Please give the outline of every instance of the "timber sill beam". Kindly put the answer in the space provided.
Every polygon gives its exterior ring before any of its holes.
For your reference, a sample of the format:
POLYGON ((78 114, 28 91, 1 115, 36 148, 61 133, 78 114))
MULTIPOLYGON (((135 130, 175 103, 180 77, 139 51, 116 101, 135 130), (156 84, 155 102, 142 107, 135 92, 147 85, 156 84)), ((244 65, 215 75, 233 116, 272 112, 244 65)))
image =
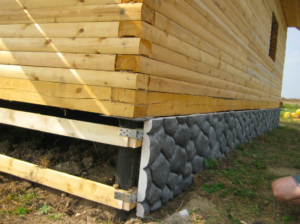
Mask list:
POLYGON ((132 137, 120 136, 120 128, 112 126, 92 123, 49 116, 19 111, 4 108, 0 108, 0 123, 4 124, 11 125, 34 130, 46 132, 54 134, 86 140, 96 142, 113 145, 124 147, 135 148, 141 147, 142 141, 132 137))
POLYGON ((135 197, 135 192, 114 189, 113 187, 96 182, 57 171, 45 168, 0 154, 0 171, 44 185, 50 187, 90 200, 113 207, 118 209, 123 210, 129 211, 135 207, 136 207, 136 203, 133 203, 126 199, 135 197), (115 199, 118 195, 120 196, 116 198, 122 198, 123 200, 115 199))

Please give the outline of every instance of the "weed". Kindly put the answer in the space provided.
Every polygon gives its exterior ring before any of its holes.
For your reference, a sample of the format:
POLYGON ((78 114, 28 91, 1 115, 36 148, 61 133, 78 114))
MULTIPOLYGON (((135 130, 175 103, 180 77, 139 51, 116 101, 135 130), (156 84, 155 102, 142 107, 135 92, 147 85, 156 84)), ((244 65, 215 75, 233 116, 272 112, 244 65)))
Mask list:
POLYGON ((33 199, 37 199, 38 197, 38 196, 35 192, 28 194, 26 191, 24 195, 19 195, 20 200, 21 198, 22 203, 24 203, 26 205, 32 205, 33 201, 33 199))
POLYGON ((261 211, 259 207, 259 205, 253 205, 253 207, 249 209, 252 211, 258 212, 262 212, 261 211))
POLYGON ((158 223, 161 223, 163 221, 160 219, 155 219, 151 216, 143 216, 142 219, 147 218, 151 219, 158 223))
POLYGON ((223 191, 220 196, 223 198, 227 197, 229 194, 229 192, 227 191, 223 191))
POLYGON ((18 217, 23 217, 26 215, 24 214, 29 214, 29 210, 21 206, 19 207, 18 207, 16 211, 13 212, 13 213, 18 215, 18 217))
POLYGON ((231 188, 231 192, 232 191, 234 195, 239 196, 243 198, 255 198, 257 197, 256 193, 252 191, 245 188, 241 189, 237 189, 231 188))
POLYGON ((267 166, 263 165, 258 161, 257 160, 254 162, 254 166, 258 169, 267 169, 267 166))
POLYGON ((61 214, 50 214, 46 217, 50 219, 58 220, 64 215, 61 214))
POLYGON ((210 193, 217 193, 215 192, 220 191, 224 189, 225 187, 224 183, 219 183, 221 184, 214 184, 204 185, 202 186, 202 190, 207 192, 210 193))
POLYGON ((42 214, 48 214, 48 212, 50 209, 51 208, 47 205, 44 205, 43 207, 39 209, 39 212, 42 214))
POLYGON ((229 219, 233 221, 234 224, 240 224, 240 220, 239 220, 235 218, 230 214, 228 213, 227 215, 229 219))
POLYGON ((214 168, 217 164, 218 166, 218 161, 215 159, 212 160, 211 158, 206 159, 204 158, 203 160, 206 165, 210 168, 214 168))
POLYGON ((69 160, 65 157, 62 158, 58 161, 61 163, 67 162, 69 160))
POLYGON ((240 144, 238 144, 236 148, 236 149, 243 150, 244 148, 244 146, 240 144))
POLYGON ((8 199, 12 199, 12 200, 18 197, 14 194, 12 194, 8 196, 8 199))
POLYGON ((283 221, 284 219, 284 223, 290 224, 291 222, 292 224, 293 218, 291 217, 286 215, 286 217, 285 215, 283 221))

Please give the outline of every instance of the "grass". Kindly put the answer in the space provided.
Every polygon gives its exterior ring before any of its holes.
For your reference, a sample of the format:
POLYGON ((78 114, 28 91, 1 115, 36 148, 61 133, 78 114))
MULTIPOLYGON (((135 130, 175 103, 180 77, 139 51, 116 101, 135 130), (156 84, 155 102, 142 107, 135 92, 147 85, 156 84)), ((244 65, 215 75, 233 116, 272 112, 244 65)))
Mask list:
POLYGON ((13 213, 18 215, 18 217, 23 217, 26 215, 24 214, 29 214, 30 211, 28 211, 30 210, 21 206, 19 207, 18 207, 16 211, 13 212, 13 213))
MULTIPOLYGON (((281 123, 281 126, 243 145, 239 145, 235 151, 235 158, 231 160, 229 166, 219 169, 217 163, 203 174, 209 181, 202 185, 202 193, 211 200, 217 202, 219 213, 224 219, 224 223, 238 223, 242 220, 248 223, 252 223, 256 221, 260 221, 264 223, 300 223, 300 208, 283 204, 275 200, 272 194, 271 183, 276 179, 293 173, 288 173, 272 172, 275 168, 279 170, 283 169, 287 170, 291 169, 291 172, 295 172, 294 168, 299 169, 300 174, 300 123, 291 125, 288 123, 281 123)), ((218 223, 218 215, 208 217, 205 223, 218 223)))
POLYGON ((295 113, 297 109, 300 109, 300 105, 296 104, 284 103, 282 108, 281 109, 280 117, 284 119, 283 117, 285 112, 295 113))
POLYGON ((60 214, 50 214, 46 217, 49 219, 57 220, 62 219, 60 218, 64 215, 60 214))

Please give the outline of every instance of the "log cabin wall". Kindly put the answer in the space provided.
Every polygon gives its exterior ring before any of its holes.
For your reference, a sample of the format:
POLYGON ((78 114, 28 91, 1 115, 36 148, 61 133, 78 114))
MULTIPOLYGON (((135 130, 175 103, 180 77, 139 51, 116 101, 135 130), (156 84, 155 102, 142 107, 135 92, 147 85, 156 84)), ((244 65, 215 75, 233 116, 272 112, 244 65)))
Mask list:
POLYGON ((179 115, 223 111, 257 109, 278 108, 281 90, 287 30, 287 26, 280 0, 138 0, 134 1, 122 0, 1 0, 0 5, 0 99, 45 105, 130 118, 179 115), (272 17, 278 22, 278 31, 276 36, 272 35, 272 17), (270 57, 270 48, 276 59, 270 57), (271 47, 274 38, 276 42, 275 47, 271 47))

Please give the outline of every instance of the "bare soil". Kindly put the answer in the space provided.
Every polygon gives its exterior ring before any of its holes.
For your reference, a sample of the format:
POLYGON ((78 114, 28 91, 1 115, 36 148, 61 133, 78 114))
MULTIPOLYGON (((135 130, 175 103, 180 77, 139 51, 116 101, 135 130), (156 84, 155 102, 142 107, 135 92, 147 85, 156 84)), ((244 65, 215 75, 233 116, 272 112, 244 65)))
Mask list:
MULTIPOLYGON (((148 216, 139 219, 135 218, 135 210, 131 211, 130 218, 126 223, 240 223, 246 224, 255 223, 300 223, 300 209, 295 207, 282 204, 276 201, 272 195, 271 184, 277 178, 293 174, 300 173, 300 125, 294 126, 283 125, 231 151, 225 159, 219 160, 215 167, 200 172, 194 175, 194 184, 185 191, 148 216), (183 219, 178 218, 175 214, 187 208, 189 216, 183 219), (208 187, 211 191, 206 190, 208 187)), ((0 153, 47 167, 60 170, 111 185, 115 183, 115 176, 117 148, 100 144, 67 138, 16 128, 1 126, 0 153), (63 170, 64 163, 73 168, 69 170, 63 170)), ((0 223, 117 223, 115 209, 74 196, 0 172, 0 223), (20 207, 24 208, 23 213, 20 207)))

